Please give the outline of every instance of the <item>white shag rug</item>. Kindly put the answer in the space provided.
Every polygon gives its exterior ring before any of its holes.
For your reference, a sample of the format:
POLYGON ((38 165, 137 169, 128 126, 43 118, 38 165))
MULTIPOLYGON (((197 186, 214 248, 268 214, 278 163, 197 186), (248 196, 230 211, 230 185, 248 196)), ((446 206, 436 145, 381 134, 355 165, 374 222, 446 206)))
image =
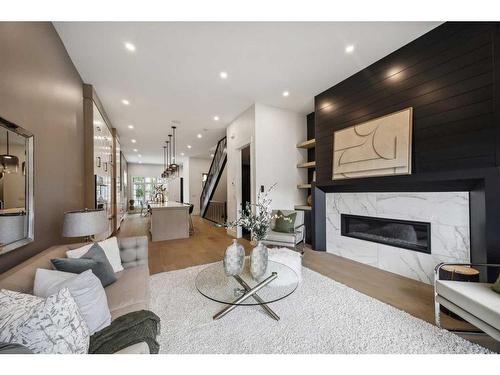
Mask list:
POLYGON ((246 306, 238 307, 220 320, 214 321, 211 317, 225 306, 207 299, 198 292, 195 286, 195 278, 204 265, 186 269, 151 275, 151 309, 161 318, 160 353, 211 353, 216 354, 235 353, 239 354, 254 353, 342 353, 346 354, 369 353, 399 353, 403 354, 440 353, 489 353, 488 350, 386 304, 303 267, 302 282, 291 296, 269 305, 281 318, 280 322, 273 320, 258 306, 246 306))

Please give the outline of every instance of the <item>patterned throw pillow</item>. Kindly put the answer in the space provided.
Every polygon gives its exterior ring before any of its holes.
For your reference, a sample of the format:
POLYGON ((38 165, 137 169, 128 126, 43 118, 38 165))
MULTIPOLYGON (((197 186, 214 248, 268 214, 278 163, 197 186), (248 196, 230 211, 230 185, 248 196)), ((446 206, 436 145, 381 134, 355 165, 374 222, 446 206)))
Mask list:
POLYGON ((62 289, 56 294, 52 295, 45 299, 7 290, 0 290, 0 320, 3 324, 0 328, 0 341, 24 345, 35 353, 52 354, 83 354, 88 352, 89 342, 89 330, 78 309, 77 305, 68 289, 62 289), (9 319, 10 324, 4 324, 3 318, 13 311, 17 319, 9 319))

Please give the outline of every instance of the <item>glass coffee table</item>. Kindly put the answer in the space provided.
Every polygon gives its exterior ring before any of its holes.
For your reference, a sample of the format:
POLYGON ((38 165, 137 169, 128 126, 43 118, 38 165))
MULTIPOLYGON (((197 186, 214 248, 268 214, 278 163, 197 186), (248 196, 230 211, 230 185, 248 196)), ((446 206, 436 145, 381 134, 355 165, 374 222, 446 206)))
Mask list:
POLYGON ((276 320, 280 319, 278 315, 267 305, 269 304, 278 301, 292 294, 297 288, 299 282, 297 274, 289 267, 280 263, 269 261, 266 274, 257 281, 255 281, 250 274, 250 262, 247 257, 243 271, 240 275, 232 276, 226 276, 222 262, 212 264, 200 271, 195 282, 197 290, 204 296, 209 299, 227 305, 226 307, 213 316, 214 320, 220 319, 238 306, 251 306, 260 305, 269 316, 276 320))

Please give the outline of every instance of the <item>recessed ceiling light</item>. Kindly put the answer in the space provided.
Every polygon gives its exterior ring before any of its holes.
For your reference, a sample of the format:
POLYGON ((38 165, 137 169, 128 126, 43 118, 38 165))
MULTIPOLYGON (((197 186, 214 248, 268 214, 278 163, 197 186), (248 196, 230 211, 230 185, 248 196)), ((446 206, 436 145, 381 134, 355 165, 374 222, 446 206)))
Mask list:
POLYGON ((137 162, 140 164, 142 164, 142 161, 137 162))
POLYGON ((227 79, 228 77, 228 76, 227 72, 223 71, 221 71, 220 74, 219 73, 221 79, 227 79))
POLYGON ((200 134, 197 134, 197 138, 200 138, 198 139, 202 138, 202 134, 198 133, 200 134))
POLYGON ((135 139, 131 139, 132 144, 133 143, 136 143, 136 140, 135 139))
POLYGON ((135 45, 129 42, 125 42, 124 44, 126 49, 131 52, 135 52, 136 48, 135 45))
POLYGON ((141 157, 143 156, 140 154, 138 154, 139 159, 141 157))
POLYGON ((287 97, 291 94, 287 91, 283 91, 282 95, 285 97, 287 97))
POLYGON ((132 125, 128 125, 129 130, 130 129, 134 129, 134 126, 132 125))
POLYGON ((138 152, 138 149, 133 149, 134 152, 138 152))
POLYGON ((209 155, 212 157, 214 157, 214 154, 209 155))
POLYGON ((122 102, 122 104, 127 105, 127 106, 131 104, 130 103, 127 99, 123 99, 122 102))
POLYGON ((182 151, 180 155, 183 156, 186 154, 183 152, 182 151))
POLYGON ((193 147, 191 145, 187 145, 187 148, 190 149, 193 147))
POLYGON ((215 115, 217 116, 214 116, 213 120, 214 118, 214 121, 219 121, 220 117, 219 119, 219 116, 215 115))
POLYGON ((345 52, 347 53, 351 53, 353 52, 355 48, 354 49, 354 45, 347 45, 345 48, 345 52))

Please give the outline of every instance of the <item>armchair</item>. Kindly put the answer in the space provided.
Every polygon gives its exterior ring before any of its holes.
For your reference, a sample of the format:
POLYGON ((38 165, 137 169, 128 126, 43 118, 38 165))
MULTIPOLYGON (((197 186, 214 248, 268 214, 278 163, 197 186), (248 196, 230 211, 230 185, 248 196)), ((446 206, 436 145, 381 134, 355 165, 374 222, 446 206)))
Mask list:
POLYGON ((478 282, 467 282, 444 280, 439 280, 439 271, 444 265, 463 266, 488 267, 500 267, 500 264, 444 263, 440 263, 435 268, 434 292, 435 300, 435 323, 440 328, 440 305, 442 305, 465 320, 483 331, 496 340, 500 342, 500 295, 491 289, 491 284, 478 282))
MULTIPOLYGON (((280 210, 284 215, 288 215, 292 213, 296 213, 296 217, 294 225, 294 232, 288 233, 277 232, 273 230, 274 226, 274 219, 271 223, 271 228, 268 232, 265 239, 262 242, 266 245, 280 246, 289 247, 294 247, 305 239, 304 211, 284 210, 280 210)), ((276 215, 278 210, 273 210, 272 212, 273 216, 276 215)))

